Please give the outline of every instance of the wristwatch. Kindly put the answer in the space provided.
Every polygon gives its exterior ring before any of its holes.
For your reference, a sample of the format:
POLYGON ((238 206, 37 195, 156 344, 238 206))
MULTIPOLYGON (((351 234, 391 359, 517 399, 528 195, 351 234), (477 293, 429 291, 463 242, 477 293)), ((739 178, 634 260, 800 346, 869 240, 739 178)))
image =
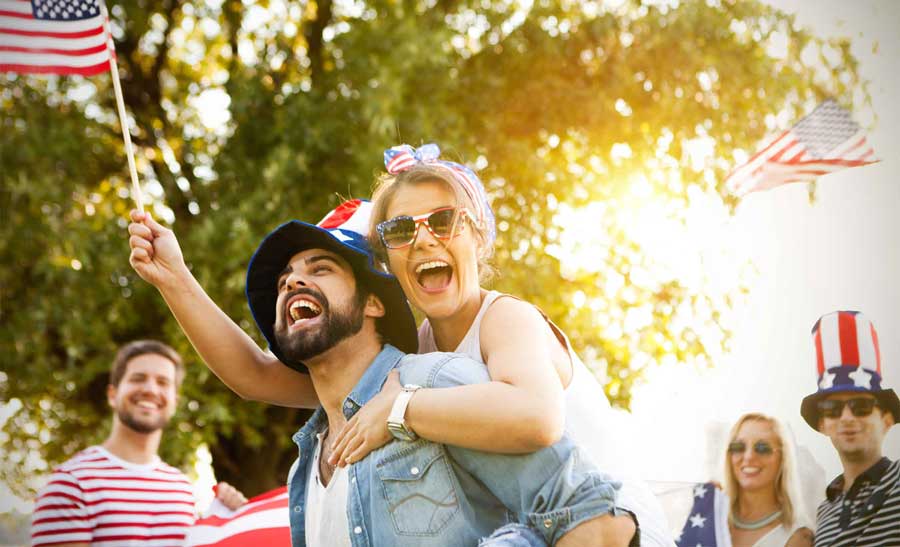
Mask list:
POLYGON ((422 387, 411 383, 403 386, 401 393, 396 397, 387 420, 387 427, 394 438, 403 441, 414 441, 419 438, 414 431, 408 427, 405 421, 405 415, 407 407, 414 393, 422 387))

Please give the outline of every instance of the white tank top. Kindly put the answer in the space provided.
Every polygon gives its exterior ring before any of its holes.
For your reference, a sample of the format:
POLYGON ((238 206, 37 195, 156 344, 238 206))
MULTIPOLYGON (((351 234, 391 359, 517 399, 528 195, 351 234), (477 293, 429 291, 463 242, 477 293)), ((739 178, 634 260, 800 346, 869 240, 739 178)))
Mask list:
MULTIPOLYGON (((552 330, 565 340, 565 346, 572 364, 572 378, 564 393, 566 409, 566 431, 575 442, 601 471, 622 482, 619 498, 619 506, 632 512, 637 516, 641 532, 641 546, 674 546, 666 519, 659 503, 645 483, 639 479, 637 471, 629 468, 629 462, 637 461, 632 456, 636 450, 628 438, 636 434, 627 423, 630 417, 628 413, 611 407, 601 385, 574 351, 564 333, 544 316, 552 330)), ((495 291, 489 291, 485 296, 475 319, 454 352, 463 354, 479 362, 484 363, 480 342, 480 330, 482 321, 489 307, 500 297, 511 296, 495 291)), ((428 353, 438 351, 430 322, 425 318, 418 331, 419 353, 428 353)))

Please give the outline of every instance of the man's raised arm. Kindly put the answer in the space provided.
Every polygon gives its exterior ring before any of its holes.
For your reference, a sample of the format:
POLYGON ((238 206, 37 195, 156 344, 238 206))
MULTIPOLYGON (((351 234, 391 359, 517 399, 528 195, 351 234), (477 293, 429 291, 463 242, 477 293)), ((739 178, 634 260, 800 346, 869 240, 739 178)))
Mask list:
POLYGON ((231 389, 243 398, 289 407, 315 408, 318 402, 309 376, 293 370, 279 362, 274 356, 260 349, 250 337, 216 305, 187 268, 174 232, 158 223, 147 213, 132 211, 129 228, 130 263, 139 276, 157 288, 186 335, 209 368, 231 389))

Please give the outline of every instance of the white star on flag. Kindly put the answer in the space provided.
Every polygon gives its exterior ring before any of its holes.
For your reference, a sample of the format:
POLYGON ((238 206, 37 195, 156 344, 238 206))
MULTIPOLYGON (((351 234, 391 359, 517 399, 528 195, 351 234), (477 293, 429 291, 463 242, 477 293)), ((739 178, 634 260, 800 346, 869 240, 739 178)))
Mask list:
POLYGON ((849 374, 849 378, 853 380, 856 387, 866 388, 871 389, 871 376, 862 367, 858 367, 855 371, 849 374))
POLYGON ((833 382, 836 375, 835 373, 825 372, 819 384, 820 389, 828 389, 833 387, 833 382))
POLYGON ((343 241, 350 241, 352 238, 344 234, 341 230, 337 229, 333 230, 332 229, 332 234, 340 240, 343 241))
POLYGON ((705 496, 707 491, 706 490, 705 485, 701 484, 695 487, 693 493, 694 497, 699 498, 701 498, 705 496))
POLYGON ((700 527, 700 528, 704 527, 705 521, 707 519, 698 513, 690 517, 690 522, 693 527, 700 527))

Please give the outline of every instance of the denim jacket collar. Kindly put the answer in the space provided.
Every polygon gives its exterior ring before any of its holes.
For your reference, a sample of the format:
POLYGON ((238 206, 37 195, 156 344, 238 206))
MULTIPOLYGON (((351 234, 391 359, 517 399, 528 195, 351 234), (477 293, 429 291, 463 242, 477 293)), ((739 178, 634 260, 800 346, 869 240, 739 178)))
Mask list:
MULTIPOLYGON (((385 344, 380 352, 366 370, 354 388, 343 401, 342 408, 345 418, 349 420, 357 411, 380 391, 389 374, 399 363, 405 354, 400 350, 389 344, 385 344)), ((304 438, 311 437, 324 430, 327 425, 327 417, 323 408, 319 406, 309 420, 293 437, 295 443, 300 444, 304 438)))

